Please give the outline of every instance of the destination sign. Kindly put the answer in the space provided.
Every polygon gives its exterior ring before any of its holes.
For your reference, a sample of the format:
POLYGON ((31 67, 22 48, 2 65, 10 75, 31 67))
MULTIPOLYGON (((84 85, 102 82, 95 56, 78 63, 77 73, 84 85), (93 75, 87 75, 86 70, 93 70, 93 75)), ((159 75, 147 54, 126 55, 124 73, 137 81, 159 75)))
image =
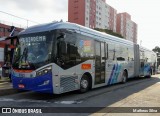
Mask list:
POLYGON ((18 41, 25 43, 37 42, 41 42, 46 41, 46 36, 36 36, 32 37, 24 37, 20 38, 20 40, 18 41))

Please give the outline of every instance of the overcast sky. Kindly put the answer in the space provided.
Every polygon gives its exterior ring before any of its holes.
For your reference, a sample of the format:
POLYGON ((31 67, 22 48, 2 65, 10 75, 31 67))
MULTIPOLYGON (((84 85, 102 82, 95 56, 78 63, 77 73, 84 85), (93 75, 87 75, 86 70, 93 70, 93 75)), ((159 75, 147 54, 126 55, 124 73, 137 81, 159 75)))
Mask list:
MULTIPOLYGON (((138 25, 138 42, 139 44, 141 40, 142 42, 142 46, 152 49, 156 46, 160 46, 160 28, 159 30, 160 24, 160 12, 159 14, 160 8, 160 0, 106 0, 107 3, 116 9, 117 9, 118 13, 121 12, 128 12, 131 16, 133 21, 137 23, 138 25)), ((50 22, 56 20, 60 21, 62 19, 65 21, 69 20, 68 19, 68 0, 0 0, 0 11, 3 11, 21 17, 34 21, 38 23, 45 23, 50 22)), ((12 22, 14 25, 16 22, 17 26, 18 24, 22 26, 27 26, 27 22, 26 20, 22 20, 8 15, 6 15, 0 12, 0 21, 12 22)), ((35 23, 29 22, 29 26, 37 24, 35 23)))

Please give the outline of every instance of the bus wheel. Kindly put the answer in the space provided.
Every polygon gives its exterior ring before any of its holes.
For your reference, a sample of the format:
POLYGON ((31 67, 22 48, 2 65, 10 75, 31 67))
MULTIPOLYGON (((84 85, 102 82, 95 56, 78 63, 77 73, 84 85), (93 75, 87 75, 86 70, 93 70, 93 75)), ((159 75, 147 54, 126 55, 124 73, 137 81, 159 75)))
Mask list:
POLYGON ((89 79, 87 75, 83 75, 80 82, 80 92, 83 93, 87 92, 89 89, 89 79))
POLYGON ((124 71, 122 77, 122 82, 123 84, 127 82, 127 77, 128 79, 127 74, 127 73, 128 72, 124 71))

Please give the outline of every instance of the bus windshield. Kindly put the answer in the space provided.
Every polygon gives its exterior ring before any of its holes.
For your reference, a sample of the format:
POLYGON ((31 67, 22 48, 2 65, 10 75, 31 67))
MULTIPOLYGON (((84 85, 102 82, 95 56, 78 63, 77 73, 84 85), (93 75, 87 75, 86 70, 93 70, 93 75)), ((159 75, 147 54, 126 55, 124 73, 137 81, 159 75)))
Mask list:
POLYGON ((44 33, 29 34, 25 35, 21 35, 19 38, 19 43, 16 48, 14 53, 14 57, 12 67, 16 69, 23 69, 30 70, 34 70, 44 65, 51 63, 52 44, 53 39, 53 35, 48 34, 50 33, 46 33, 42 32, 44 33))

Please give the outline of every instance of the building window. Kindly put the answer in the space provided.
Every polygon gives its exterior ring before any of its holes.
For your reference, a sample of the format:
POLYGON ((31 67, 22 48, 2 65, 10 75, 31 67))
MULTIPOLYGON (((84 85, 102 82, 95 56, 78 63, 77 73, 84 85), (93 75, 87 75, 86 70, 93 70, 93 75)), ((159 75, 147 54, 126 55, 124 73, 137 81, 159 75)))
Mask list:
POLYGON ((10 29, 5 28, 5 32, 10 32, 8 30, 10 29))
POLYGON ((78 1, 79 0, 75 0, 74 3, 77 3, 78 1))
POLYGON ((4 32, 4 28, 2 27, 0 27, 0 32, 4 32))
POLYGON ((88 17, 86 17, 86 20, 88 20, 88 17))

